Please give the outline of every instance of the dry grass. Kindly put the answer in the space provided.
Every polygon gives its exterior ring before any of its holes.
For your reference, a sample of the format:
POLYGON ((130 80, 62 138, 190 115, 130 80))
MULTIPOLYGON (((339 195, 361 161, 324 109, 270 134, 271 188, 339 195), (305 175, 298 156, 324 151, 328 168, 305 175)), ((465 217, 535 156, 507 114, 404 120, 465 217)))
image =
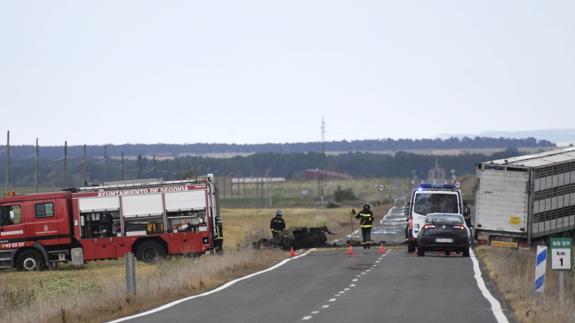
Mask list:
POLYGON ((541 294, 534 294, 535 252, 528 250, 487 247, 479 247, 476 252, 478 256, 485 264, 490 276, 495 282, 499 290, 513 309, 519 321, 532 323, 541 322, 575 322, 575 285, 573 273, 565 273, 565 301, 563 305, 559 304, 558 291, 558 274, 550 269, 549 263, 547 269, 545 287, 545 292, 541 294))
POLYGON ((194 259, 184 257, 174 258, 157 265, 146 265, 138 262, 137 285, 137 296, 127 297, 125 293, 125 284, 122 273, 123 267, 120 262, 108 262, 102 265, 96 263, 93 269, 89 264, 83 269, 33 273, 7 273, 2 276, 2 284, 0 288, 0 322, 99 322, 141 311, 186 296, 196 294, 216 287, 230 280, 265 267, 285 257, 285 253, 271 250, 257 251, 249 249, 227 253, 223 256, 209 256, 194 259))
MULTIPOLYGON (((261 238, 271 238, 271 234, 269 228, 270 221, 275 213, 275 209, 223 209, 221 214, 224 225, 225 248, 242 248, 261 238)), ((329 230, 336 234, 329 238, 339 238, 351 233, 350 218, 351 208, 324 209, 304 208, 292 208, 288 209, 282 209, 287 227, 312 226, 327 226, 329 230)), ((390 205, 384 205, 374 210, 377 216, 382 216, 388 209, 390 205)), ((357 230, 357 220, 353 219, 354 224, 357 230)))

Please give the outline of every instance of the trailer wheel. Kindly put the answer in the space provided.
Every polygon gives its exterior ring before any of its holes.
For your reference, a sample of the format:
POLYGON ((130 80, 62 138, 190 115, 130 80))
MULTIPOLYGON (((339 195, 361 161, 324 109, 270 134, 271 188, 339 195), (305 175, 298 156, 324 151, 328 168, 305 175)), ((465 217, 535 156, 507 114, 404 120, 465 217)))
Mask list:
POLYGON ((22 252, 17 258, 15 263, 18 270, 23 271, 36 271, 44 269, 46 265, 42 256, 39 251, 34 250, 30 249, 22 252))
POLYGON ((141 261, 148 263, 156 263, 166 256, 166 251, 162 245, 156 241, 150 240, 144 242, 138 246, 136 253, 137 258, 141 261))

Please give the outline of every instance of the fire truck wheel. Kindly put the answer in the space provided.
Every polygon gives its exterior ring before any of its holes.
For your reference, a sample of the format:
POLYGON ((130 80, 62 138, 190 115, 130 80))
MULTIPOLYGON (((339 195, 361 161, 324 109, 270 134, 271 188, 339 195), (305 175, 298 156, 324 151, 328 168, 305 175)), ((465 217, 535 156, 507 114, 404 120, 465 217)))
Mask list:
POLYGON ((42 256, 38 251, 34 250, 25 250, 17 257, 16 262, 16 266, 18 270, 23 271, 31 271, 40 270, 45 268, 45 263, 42 256))
POLYGON ((148 263, 155 263, 161 260, 166 254, 164 247, 160 243, 156 241, 151 240, 143 242, 137 249, 136 255, 139 260, 148 263))

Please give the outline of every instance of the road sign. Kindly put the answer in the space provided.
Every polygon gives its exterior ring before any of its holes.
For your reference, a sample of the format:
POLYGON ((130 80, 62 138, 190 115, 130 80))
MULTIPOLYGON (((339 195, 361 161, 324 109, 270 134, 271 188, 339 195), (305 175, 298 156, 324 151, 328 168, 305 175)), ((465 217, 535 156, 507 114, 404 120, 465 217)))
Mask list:
POLYGON ((551 268, 554 270, 566 270, 568 271, 572 269, 572 247, 573 243, 571 238, 550 238, 551 260, 551 268))
POLYGON ((378 190, 381 192, 383 192, 385 188, 384 184, 379 184, 378 186, 378 190))

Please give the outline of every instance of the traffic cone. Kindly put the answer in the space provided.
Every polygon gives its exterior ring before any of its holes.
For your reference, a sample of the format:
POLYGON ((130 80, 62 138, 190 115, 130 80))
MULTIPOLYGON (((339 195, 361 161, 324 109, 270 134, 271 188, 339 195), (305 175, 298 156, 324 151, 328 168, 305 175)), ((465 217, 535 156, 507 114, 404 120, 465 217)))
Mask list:
POLYGON ((353 250, 352 245, 353 244, 349 243, 347 251, 347 255, 350 256, 354 256, 355 254, 353 250))
POLYGON ((380 244, 380 245, 377 251, 378 254, 384 254, 385 252, 385 248, 383 244, 380 244))
POLYGON ((297 253, 293 248, 292 246, 290 249, 289 255, 290 257, 294 257, 298 255, 297 253))

